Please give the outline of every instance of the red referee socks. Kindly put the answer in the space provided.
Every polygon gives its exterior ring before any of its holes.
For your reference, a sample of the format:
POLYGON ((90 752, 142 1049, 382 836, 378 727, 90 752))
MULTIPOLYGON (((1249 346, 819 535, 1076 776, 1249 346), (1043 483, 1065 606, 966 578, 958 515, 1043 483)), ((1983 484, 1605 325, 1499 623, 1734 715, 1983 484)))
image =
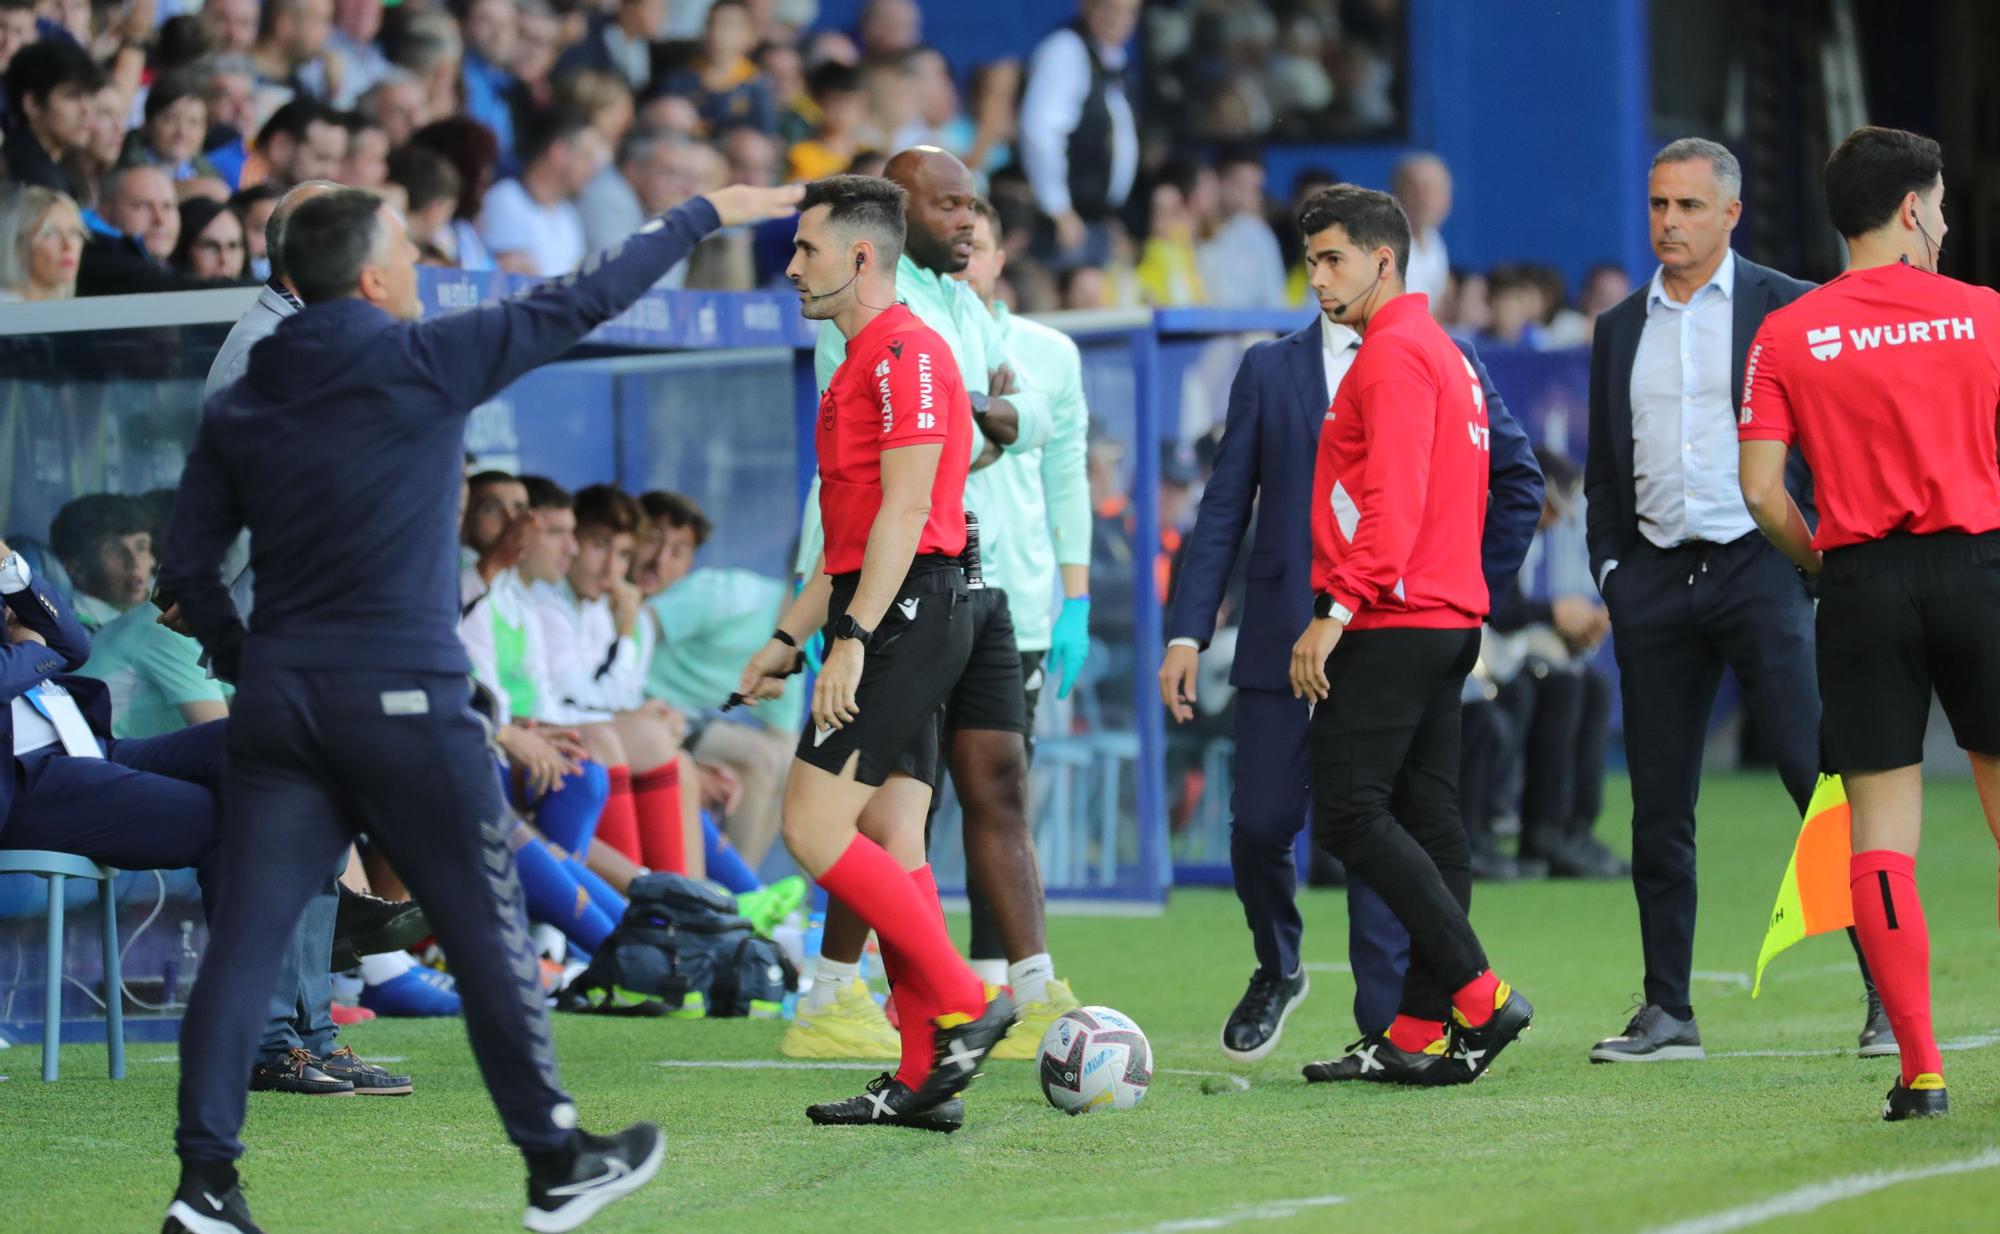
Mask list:
POLYGON ((1391 1043, 1406 1053, 1417 1054, 1444 1036, 1445 1025, 1442 1021, 1422 1019, 1398 1013, 1386 1033, 1391 1043))
MULTIPOLYGON (((940 1014, 918 990, 908 974, 907 962, 899 951, 885 941, 881 945, 882 958, 895 994, 902 1047, 901 1062, 895 1078, 913 1089, 919 1087, 932 1069, 935 1033, 934 1017, 940 1014)), ((927 864, 908 873, 918 893, 933 910, 939 923, 944 924, 932 868, 927 864)))
POLYGON ((896 990, 900 1017, 906 1033, 913 1021, 930 1021, 947 1014, 964 1013, 975 1017, 985 1010, 985 988, 952 946, 934 891, 926 897, 916 876, 905 870, 885 850, 865 836, 857 835, 839 859, 818 879, 827 892, 855 911, 877 933, 885 954, 894 951, 905 983, 896 990), (912 1015, 913 1006, 904 999, 903 986, 911 987, 923 1002, 921 1015, 912 1015))
POLYGON ((1485 1024, 1496 1011, 1501 983, 1491 970, 1487 969, 1451 995, 1452 1005, 1468 1028, 1476 1028, 1485 1024))
POLYGON ((643 865, 650 869, 685 874, 687 870, 682 812, 680 763, 677 759, 645 773, 633 776, 631 784, 643 865))
POLYGON ((637 817, 634 803, 632 778, 629 766, 619 765, 608 768, 610 790, 599 820, 596 837, 636 864, 643 864, 637 817))
POLYGON ((1850 859, 1850 889, 1857 933, 1901 1051, 1901 1080, 1906 1087, 1921 1073, 1942 1074, 1941 1058, 1933 1034, 1929 982, 1929 941, 1926 921, 1915 879, 1915 861, 1911 855, 1879 849, 1854 853, 1850 859))

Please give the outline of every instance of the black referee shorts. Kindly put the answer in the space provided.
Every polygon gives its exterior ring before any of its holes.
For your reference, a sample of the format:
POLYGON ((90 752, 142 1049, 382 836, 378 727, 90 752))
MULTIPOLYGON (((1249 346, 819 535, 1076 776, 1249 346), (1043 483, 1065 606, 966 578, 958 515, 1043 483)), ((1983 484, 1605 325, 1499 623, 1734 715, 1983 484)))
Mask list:
MULTIPOLYGON (((942 709, 970 654, 974 626, 967 615, 965 578, 956 558, 929 554, 916 558, 897 596, 882 619, 865 653, 855 721, 837 729, 817 730, 809 716, 796 751, 799 759, 838 776, 858 750, 857 780, 876 787, 897 771, 936 787, 942 709)), ((835 577, 828 615, 829 626, 846 613, 860 579, 857 572, 835 577)))
POLYGON ((1983 534, 1900 535, 1827 552, 1816 621, 1818 678, 1823 704, 1821 747, 1826 770, 1837 772, 1885 770, 1920 763, 1934 688, 1960 747, 1975 753, 2000 756, 2000 532, 1983 534))
POLYGON ((966 665, 947 701, 944 722, 946 732, 970 730, 1006 731, 1026 734, 1029 729, 1029 710, 1024 682, 1027 678, 1005 591, 991 587, 969 592, 969 609, 972 619, 972 646, 966 665))

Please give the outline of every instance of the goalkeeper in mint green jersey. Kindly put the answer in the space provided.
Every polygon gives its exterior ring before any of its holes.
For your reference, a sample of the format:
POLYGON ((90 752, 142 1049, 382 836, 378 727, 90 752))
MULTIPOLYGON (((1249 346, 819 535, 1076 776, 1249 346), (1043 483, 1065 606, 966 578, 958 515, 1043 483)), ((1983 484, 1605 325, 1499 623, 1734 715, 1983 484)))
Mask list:
MULTIPOLYGON (((1056 978, 1046 941, 1042 887, 1025 807, 1032 718, 1045 679, 1066 697, 1087 655, 1090 523, 1084 461, 1085 415, 1075 346, 1063 353, 1038 335, 1015 362, 1013 348, 1035 328, 996 319, 972 284, 955 279, 974 261, 976 236, 991 234, 969 172, 953 155, 933 147, 917 147, 895 155, 885 173, 908 192, 906 248, 897 270, 898 297, 950 345, 972 399, 979 434, 966 492, 967 511, 977 516, 984 588, 971 593, 976 647, 946 709, 945 755, 964 814, 964 838, 974 925, 970 958, 984 981, 1010 987, 1022 1018, 992 1057, 1031 1060, 1049 1023, 1079 1004, 1066 983, 1056 978)), ((780 1049, 788 1056, 814 1058, 896 1057, 896 1038, 856 981, 866 927, 833 904, 827 920, 818 975, 780 1049)), ((798 569, 803 577, 818 571, 821 543, 816 496, 808 498, 798 569)), ((821 389, 846 355, 839 331, 823 327, 814 359, 821 389)))

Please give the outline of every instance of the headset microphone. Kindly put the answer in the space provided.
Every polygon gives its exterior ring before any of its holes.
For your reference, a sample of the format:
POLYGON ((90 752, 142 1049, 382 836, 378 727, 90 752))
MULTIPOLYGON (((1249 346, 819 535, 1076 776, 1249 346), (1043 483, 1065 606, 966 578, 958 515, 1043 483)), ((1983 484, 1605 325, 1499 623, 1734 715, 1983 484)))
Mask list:
MULTIPOLYGON (((1379 279, 1386 271, 1386 260, 1380 260, 1378 264, 1378 281, 1372 285, 1368 294, 1371 299, 1380 286, 1379 279)), ((1352 301, 1335 301, 1332 307, 1332 311, 1335 316, 1344 315, 1352 301)))
POLYGON ((855 261, 855 273, 840 287, 830 292, 814 294, 808 293, 806 299, 815 302, 838 295, 846 291, 858 278, 863 268, 865 261, 865 256, 857 253, 855 261))

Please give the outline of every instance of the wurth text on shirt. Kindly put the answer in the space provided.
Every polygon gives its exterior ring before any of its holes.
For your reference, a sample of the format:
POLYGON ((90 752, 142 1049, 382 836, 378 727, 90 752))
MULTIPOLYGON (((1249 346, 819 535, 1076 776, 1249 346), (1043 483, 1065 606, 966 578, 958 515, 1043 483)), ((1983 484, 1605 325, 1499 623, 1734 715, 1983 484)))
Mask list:
MULTIPOLYGON (((1860 327, 1847 327, 1846 339, 1857 351, 1909 343, 1926 343, 1975 339, 1974 319, 1970 317, 1953 317, 1860 327)), ((1844 348, 1841 326, 1828 326, 1817 329, 1807 329, 1806 338, 1812 356, 1819 361, 1829 361, 1840 355, 1844 348)))

